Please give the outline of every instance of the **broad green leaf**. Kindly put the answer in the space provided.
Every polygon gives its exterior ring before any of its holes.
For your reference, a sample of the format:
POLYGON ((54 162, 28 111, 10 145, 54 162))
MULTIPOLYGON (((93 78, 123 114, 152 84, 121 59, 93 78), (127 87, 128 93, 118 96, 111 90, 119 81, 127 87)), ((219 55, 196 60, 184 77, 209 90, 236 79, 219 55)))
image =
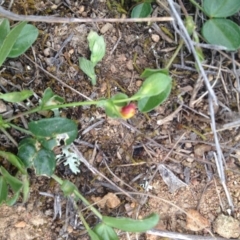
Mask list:
POLYGON ((4 61, 5 61, 9 54, 13 46, 17 39, 23 28, 26 24, 26 22, 21 22, 12 29, 11 30, 6 37, 3 42, 1 46, 0 47, 0 65, 1 67, 4 61))
POLYGON ((52 88, 48 88, 44 90, 43 96, 41 100, 41 107, 53 105, 62 104, 64 103, 64 98, 61 97, 55 94, 51 89, 52 88))
POLYGON ((171 77, 165 74, 161 73, 155 73, 151 75, 143 82, 143 83, 139 90, 134 96, 143 97, 141 98, 147 97, 151 97, 157 95, 158 95, 162 92, 170 85, 172 80, 171 77))
POLYGON ((3 166, 2 168, 1 166, 0 171, 4 179, 10 186, 13 191, 16 192, 20 191, 22 188, 23 184, 20 180, 8 173, 8 172, 3 166))
POLYGON ((240 48, 240 28, 237 24, 230 20, 226 19, 211 19, 207 21, 206 21, 202 28, 202 33, 207 42, 211 44, 223 46, 227 48, 227 50, 232 51, 236 50, 240 48))
POLYGON ((9 206, 12 206, 16 203, 20 196, 20 191, 17 192, 11 197, 6 200, 6 204, 9 206))
MULTIPOLYGON (((113 228, 104 223, 100 223, 96 225, 93 229, 93 230, 98 236, 100 240, 117 240, 119 239, 116 233, 113 229, 113 228)), ((113 219, 115 219, 114 217, 113 219)))
POLYGON ((23 28, 21 32, 17 38, 9 54, 8 53, 8 57, 13 58, 15 58, 19 56, 25 52, 28 48, 30 48, 37 38, 38 36, 38 30, 35 26, 30 24, 26 24, 23 28))
POLYGON ((5 18, 3 19, 2 20, 0 26, 0 46, 1 46, 4 40, 10 31, 10 27, 9 20, 5 18))
POLYGON ((128 99, 128 96, 126 94, 120 93, 118 93, 112 97, 111 98, 111 99, 114 103, 116 106, 122 107, 126 105, 126 101, 124 102, 115 103, 115 101, 121 100, 128 99))
POLYGON ((125 217, 119 218, 110 217, 106 216, 103 216, 102 220, 106 225, 128 232, 144 232, 151 229, 157 225, 159 220, 159 216, 158 215, 154 213, 145 218, 141 220, 136 220, 128 218, 123 218, 125 217))
POLYGON ((33 164, 37 175, 43 175, 48 176, 50 177, 54 172, 56 165, 55 154, 51 151, 46 149, 42 149, 38 151, 34 159, 34 164, 33 164))
POLYGON ((89 33, 87 39, 89 44, 89 48, 91 52, 93 51, 93 47, 99 36, 97 33, 98 32, 93 31, 89 31, 91 32, 89 33))
POLYGON ((142 18, 147 17, 151 14, 152 10, 151 4, 146 2, 142 3, 141 3, 134 7, 131 13, 131 18, 142 18))
POLYGON ((144 112, 148 112, 150 111, 159 105, 167 99, 171 91, 171 84, 169 84, 165 90, 158 95, 157 95, 150 97, 143 98, 138 101, 138 107, 139 111, 144 112))
POLYGON ((61 143, 57 138, 49 139, 49 140, 46 138, 38 138, 38 140, 45 149, 52 150, 57 146, 60 146, 61 144, 61 143))
POLYGON ((93 46, 93 47, 90 60, 94 63, 95 66, 99 61, 103 60, 102 59, 105 55, 106 50, 106 46, 103 36, 99 36, 97 40, 95 42, 93 46))
POLYGON ((2 94, 0 95, 0 99, 4 99, 3 100, 8 102, 15 103, 20 102, 28 98, 33 95, 33 91, 29 90, 23 90, 20 92, 14 92, 2 94))
POLYGON ((147 78, 156 73, 162 73, 166 75, 170 74, 168 73, 170 72, 166 69, 155 69, 145 68, 145 69, 142 73, 140 77, 143 78, 147 78))
POLYGON ((224 18, 233 15, 239 11, 240 9, 240 1, 238 0, 203 0, 203 8, 205 12, 209 17, 214 18, 224 18))
POLYGON ((56 117, 54 118, 42 119, 38 121, 34 121, 29 123, 28 126, 30 131, 37 137, 41 139, 46 137, 46 140, 52 139, 56 139, 58 142, 60 146, 63 141, 65 145, 69 145, 70 144, 76 139, 78 131, 77 126, 77 124, 73 121, 66 118, 56 117))
POLYGON ((96 79, 97 79, 94 68, 95 66, 96 65, 92 62, 86 59, 87 58, 80 57, 79 60, 79 66, 80 68, 91 80, 92 85, 96 85, 96 79))
POLYGON ((9 152, 1 151, 0 152, 0 156, 4 158, 14 166, 17 168, 18 168, 19 171, 21 171, 21 173, 26 174, 26 169, 23 162, 15 155, 9 152))
POLYGON ((18 156, 21 160, 27 169, 33 165, 33 161, 36 155, 38 150, 39 144, 36 139, 30 138, 26 138, 22 140, 21 140, 19 144, 18 152, 18 156))
POLYGON ((5 180, 1 175, 0 177, 0 204, 1 204, 6 201, 8 192, 7 184, 5 180))
POLYGON ((89 228, 88 230, 87 228, 87 231, 91 239, 92 240, 101 240, 94 231, 89 228))
POLYGON ((99 106, 103 107, 105 111, 107 116, 114 118, 118 118, 121 117, 120 111, 120 107, 113 103, 114 102, 110 99, 108 100, 104 100, 99 102, 98 106, 99 106))

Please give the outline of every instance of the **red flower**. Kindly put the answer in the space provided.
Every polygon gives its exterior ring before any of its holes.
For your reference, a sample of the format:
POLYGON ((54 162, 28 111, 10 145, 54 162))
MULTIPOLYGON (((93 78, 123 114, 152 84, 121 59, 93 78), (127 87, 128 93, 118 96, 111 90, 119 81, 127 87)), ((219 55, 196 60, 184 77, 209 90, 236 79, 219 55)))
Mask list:
POLYGON ((136 112, 136 105, 133 103, 131 103, 127 105, 123 107, 122 106, 120 113, 123 119, 128 119, 134 116, 136 112))

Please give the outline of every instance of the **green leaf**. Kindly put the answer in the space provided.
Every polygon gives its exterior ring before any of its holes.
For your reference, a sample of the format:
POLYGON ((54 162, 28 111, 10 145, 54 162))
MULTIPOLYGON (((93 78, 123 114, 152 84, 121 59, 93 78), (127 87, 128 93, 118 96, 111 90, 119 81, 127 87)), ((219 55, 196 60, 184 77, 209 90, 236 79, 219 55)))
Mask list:
POLYGON ((7 184, 4 178, 1 176, 0 179, 0 204, 1 204, 7 200, 7 196, 8 192, 7 184))
POLYGON ((42 107, 47 106, 61 104, 65 103, 64 102, 64 98, 61 97, 55 94, 51 89, 52 88, 47 88, 46 90, 45 88, 45 92, 44 90, 43 96, 41 100, 41 105, 42 107))
POLYGON ((147 78, 156 73, 162 73, 166 75, 169 75, 169 73, 168 69, 155 69, 145 68, 145 69, 140 76, 142 78, 147 78))
POLYGON ((114 102, 110 99, 106 100, 99 101, 98 105, 99 107, 103 107, 105 111, 107 116, 114 118, 120 118, 121 116, 120 111, 120 107, 113 103, 114 102))
POLYGON ((116 106, 121 107, 125 106, 126 105, 126 101, 124 102, 115 103, 115 101, 121 100, 128 99, 128 96, 125 94, 121 93, 117 93, 117 94, 111 97, 111 99, 114 103, 116 106))
POLYGON ((205 12, 209 17, 213 18, 224 18, 233 15, 239 11, 240 9, 240 1, 238 0, 203 0, 203 8, 205 12))
POLYGON ((27 169, 33 165, 33 162, 38 150, 39 144, 36 139, 30 138, 26 138, 22 140, 21 140, 19 144, 18 151, 18 156, 21 160, 27 169))
POLYGON ((97 79, 94 68, 95 66, 96 65, 92 62, 86 59, 87 58, 80 57, 79 60, 79 66, 80 68, 91 80, 92 85, 96 85, 96 79, 97 79))
POLYGON ((103 36, 99 36, 96 32, 91 31, 88 36, 89 47, 92 53, 91 54, 91 61, 94 65, 94 66, 100 61, 101 61, 105 54, 106 50, 106 45, 103 36))
POLYGON ((137 93, 133 96, 144 97, 151 97, 157 95, 158 95, 162 92, 170 85, 172 80, 171 77, 165 74, 161 73, 155 73, 151 75, 150 75, 143 83, 141 87, 137 93))
POLYGON ((213 19, 206 21, 202 28, 202 33, 207 42, 211 44, 223 46, 227 48, 227 50, 232 51, 236 50, 240 48, 240 28, 237 24, 230 20, 226 19, 213 19))
POLYGON ((8 56, 8 57, 13 58, 15 58, 19 56, 25 52, 28 48, 30 48, 37 38, 38 36, 38 30, 35 26, 30 24, 26 24, 23 28, 21 32, 17 38, 8 56))
POLYGON ((150 111, 159 105, 167 99, 171 91, 171 84, 169 84, 165 90, 158 95, 157 95, 150 97, 143 98, 138 101, 138 107, 139 111, 144 112, 148 112, 150 111))
POLYGON ((12 206, 16 203, 20 196, 20 191, 19 191, 15 193, 12 197, 7 199, 6 202, 6 203, 8 206, 12 206))
POLYGON ((151 229, 155 226, 156 226, 159 221, 159 217, 158 215, 154 213, 145 218, 141 220, 136 220, 128 218, 117 218, 105 216, 103 216, 102 220, 106 225, 128 232, 144 232, 151 229))
MULTIPOLYGON (((98 236, 100 240, 117 240, 119 239, 116 233, 112 228, 112 227, 109 226, 103 223, 100 223, 96 225, 93 229, 93 230, 98 236)), ((114 217, 113 219, 115 219, 114 217)))
POLYGON ((26 174, 26 169, 23 162, 15 155, 9 152, 1 151, 0 152, 0 156, 4 158, 14 166, 17 168, 18 168, 19 171, 21 171, 21 173, 26 174))
POLYGON ((151 4, 146 2, 139 4, 133 8, 132 12, 131 13, 131 18, 142 18, 147 17, 151 14, 152 10, 151 4))
POLYGON ((91 32, 89 33, 87 39, 89 44, 89 48, 91 52, 93 51, 93 47, 95 43, 99 37, 100 36, 96 33, 98 32, 93 31, 89 31, 91 32))
POLYGON ((34 121, 29 123, 28 126, 30 131, 36 136, 41 139, 46 137, 46 140, 52 139, 56 139, 59 145, 61 145, 62 141, 63 141, 65 145, 69 145, 70 144, 76 139, 78 131, 77 126, 77 124, 73 121, 66 118, 56 117, 54 118, 42 119, 38 121, 34 121))
POLYGON ((21 22, 12 29, 5 38, 1 46, 0 47, 0 65, 1 67, 4 61, 5 61, 9 54, 13 46, 17 39, 23 28, 26 24, 26 22, 21 22))
POLYGON ((4 178, 4 179, 10 186, 13 191, 16 192, 20 191, 22 188, 23 184, 20 180, 13 176, 9 174, 7 170, 3 167, 1 167, 0 170, 1 173, 4 178))
POLYGON ((34 164, 33 164, 37 175, 43 175, 48 176, 50 177, 54 172, 56 165, 55 154, 51 151, 46 149, 42 149, 38 151, 34 159, 34 164))
POLYGON ((87 231, 91 239, 92 240, 101 240, 94 231, 89 228, 88 230, 87 228, 87 231))
POLYGON ((28 98, 33 95, 33 91, 29 90, 23 90, 20 92, 14 92, 2 94, 0 95, 0 99, 4 99, 2 100, 13 103, 17 103, 22 101, 28 98))
POLYGON ((4 40, 10 31, 10 27, 9 20, 5 18, 3 19, 2 20, 0 26, 0 46, 1 46, 4 40))

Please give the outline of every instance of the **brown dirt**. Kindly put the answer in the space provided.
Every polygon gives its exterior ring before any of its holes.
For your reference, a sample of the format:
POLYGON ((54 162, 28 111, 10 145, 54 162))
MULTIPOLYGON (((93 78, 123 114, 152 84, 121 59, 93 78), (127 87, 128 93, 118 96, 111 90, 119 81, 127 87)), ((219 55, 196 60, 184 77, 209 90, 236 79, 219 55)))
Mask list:
MULTIPOLYGON (((216 152, 211 130, 208 116, 208 101, 206 97, 200 98, 206 91, 203 83, 201 83, 196 96, 197 102, 192 104, 191 98, 198 79, 198 72, 174 67, 170 71, 173 78, 173 89, 170 97, 164 104, 147 114, 138 113, 124 124, 123 120, 109 119, 102 109, 94 107, 79 107, 72 109, 64 109, 61 114, 77 121, 79 125, 79 139, 75 143, 79 150, 91 164, 125 191, 136 193, 130 198, 100 177, 95 176, 82 163, 80 167, 81 173, 76 176, 62 164, 58 165, 56 174, 75 183, 83 194, 91 201, 99 200, 109 193, 118 193, 116 198, 109 198, 110 203, 98 206, 103 214, 117 216, 143 217, 152 212, 158 213, 161 219, 156 229, 187 234, 206 236, 213 232, 213 221, 222 213, 227 215, 229 208, 228 202, 218 177, 213 152, 216 152), (188 184, 172 193, 155 167, 162 163, 173 172, 177 177, 188 184), (179 105, 178 98, 180 93, 185 105, 169 121, 160 124, 161 120, 173 113, 179 105), (83 134, 84 129, 101 120, 103 120, 98 126, 83 134), (140 205, 143 200, 141 193, 149 194, 147 201, 140 205), (146 182, 151 186, 147 192, 144 188, 146 182), (187 220, 186 211, 192 216, 187 220), (198 224, 190 222, 193 217, 198 224), (133 189, 123 184, 128 183, 133 189), (115 201, 120 203, 115 205, 115 201)), ((120 91, 130 96, 141 86, 142 80, 139 75, 144 68, 157 68, 156 62, 162 69, 178 45, 173 39, 174 31, 170 23, 157 24, 167 29, 173 44, 160 37, 159 41, 154 30, 149 31, 150 27, 146 24, 54 24, 36 23, 40 31, 39 37, 32 49, 27 51, 26 55, 43 68, 82 94, 93 99, 110 96, 120 91), (91 29, 102 33, 107 28, 103 34, 107 47, 106 57, 97 65, 97 85, 93 87, 77 65, 79 56, 90 57, 86 37, 91 29), (73 33, 71 38, 57 58, 55 63, 51 62, 62 46, 64 42, 73 33)), ((79 218, 75 224, 65 224, 65 211, 62 218, 53 219, 53 198, 41 196, 38 191, 59 195, 63 200, 63 211, 67 203, 58 187, 53 181, 43 177, 37 177, 31 171, 31 194, 28 202, 24 207, 19 203, 14 207, 0 206, 0 239, 66 239, 88 239, 79 218)), ((2 83, 10 91, 16 90, 16 87, 33 89, 40 98, 44 90, 49 86, 56 93, 65 98, 66 102, 86 100, 82 96, 66 87, 36 66, 23 55, 17 59, 7 60, 4 65, 5 70, 1 72, 2 83)), ((89 17, 122 17, 116 8, 108 9, 105 1, 93 1, 93 6, 87 1, 71 1, 67 1, 59 5, 48 1, 15 1, 11 10, 20 14, 30 14, 45 15, 58 14, 62 16, 89 17)), ((240 170, 239 128, 219 132, 219 137, 226 163, 225 167, 227 186, 235 206, 234 218, 240 221, 240 170)), ((225 108, 221 104, 216 111, 216 123, 219 130, 224 123, 238 118, 236 97, 232 89, 233 76, 223 71, 226 81, 224 87, 220 79, 214 88, 218 98, 230 109, 233 117, 231 119, 225 108), (232 93, 226 94, 226 89, 232 93)), ((128 236, 124 233, 119 232, 120 239, 158 239, 150 234, 140 234, 137 238, 135 234, 128 236)), ((1 134, 1 144, 4 150, 15 149, 1 134)), ((10 131, 17 142, 23 136, 14 130, 10 131)), ((225 69, 232 68, 229 61, 226 57, 222 63, 225 69)), ((94 225, 97 221, 87 212, 90 224, 94 225)), ((191 68, 191 57, 186 56, 186 62, 191 68)), ((221 55, 217 55, 214 62, 217 66, 221 55)), ((215 78, 217 71, 212 74, 209 78, 215 78)), ((167 15, 162 9, 158 14, 167 15)), ((38 103, 36 97, 31 104, 38 103)), ((205 52, 206 58, 211 52, 205 52)), ((85 207, 79 203, 79 208, 85 207)), ((179 65, 180 59, 175 60, 179 65)), ((35 115, 28 120, 39 116, 35 115)), ((210 58, 206 64, 210 64, 210 58)))

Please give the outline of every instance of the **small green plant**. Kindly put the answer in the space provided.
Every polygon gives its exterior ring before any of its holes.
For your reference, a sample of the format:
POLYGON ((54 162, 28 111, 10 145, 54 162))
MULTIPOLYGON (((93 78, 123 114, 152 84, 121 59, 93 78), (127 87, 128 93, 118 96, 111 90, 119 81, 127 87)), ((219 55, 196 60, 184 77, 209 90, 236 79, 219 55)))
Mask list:
MULTIPOLYGON (((46 89, 38 106, 21 114, 28 115, 35 112, 40 112, 49 110, 53 111, 56 117, 42 119, 28 123, 28 130, 22 128, 11 123, 15 116, 7 120, 0 118, 0 130, 8 136, 7 128, 14 128, 26 135, 20 142, 18 146, 18 154, 15 155, 9 152, 0 151, 0 156, 10 162, 18 170, 17 174, 13 175, 6 170, 2 165, 0 168, 0 204, 4 203, 12 205, 22 196, 24 202, 27 201, 29 194, 29 178, 27 168, 33 168, 37 176, 44 176, 52 178, 60 184, 62 190, 66 196, 73 195, 76 200, 81 200, 98 217, 100 222, 92 230, 88 225, 82 216, 80 216, 82 221, 92 240, 114 240, 118 238, 113 228, 131 232, 143 232, 154 227, 158 222, 159 218, 155 213, 142 220, 135 220, 127 218, 118 218, 103 216, 85 199, 74 184, 68 181, 63 180, 54 174, 56 167, 56 163, 57 157, 54 152, 54 149, 61 146, 65 151, 69 152, 69 146, 76 138, 78 133, 77 124, 72 120, 58 116, 60 108, 73 107, 87 105, 96 105, 105 109, 107 115, 111 117, 115 117, 127 119, 133 116, 136 112, 136 101, 139 110, 142 112, 148 112, 164 101, 170 93, 172 80, 168 75, 167 70, 158 70, 146 69, 142 75, 145 80, 137 93, 130 97, 123 93, 119 93, 109 99, 102 99, 95 101, 65 103, 63 98, 53 93, 50 88, 46 89)), ((20 92, 14 92, 0 95, 0 98, 5 101, 15 103, 25 100, 34 94, 28 90, 24 90, 20 92)), ((78 173, 79 162, 75 156, 70 155, 67 163, 74 173, 78 173)))
POLYGON ((10 28, 10 24, 8 20, 6 19, 1 19, 0 22, 0 66, 3 64, 7 57, 8 58, 15 58, 19 56, 25 52, 34 42, 37 39, 38 35, 38 29, 34 26, 25 22, 21 22, 11 29, 10 28))
POLYGON ((152 11, 151 2, 153 1, 149 0, 151 1, 147 0, 144 0, 146 1, 142 1, 135 6, 132 10, 131 14, 131 18, 144 18, 150 16, 150 15, 152 11))
POLYGON ((231 20, 225 18, 232 16, 240 10, 240 0, 203 0, 202 7, 198 5, 195 1, 191 0, 194 4, 206 14, 210 19, 205 22, 202 27, 202 34, 205 39, 208 43, 225 47, 229 51, 234 51, 240 48, 240 26, 231 20))
POLYGON ((79 65, 80 69, 91 79, 92 86, 96 84, 96 79, 97 79, 94 68, 99 61, 101 61, 105 54, 106 50, 106 45, 103 36, 99 36, 96 32, 92 31, 91 31, 88 36, 87 38, 89 43, 89 47, 91 52, 91 55, 90 60, 86 59, 87 58, 81 57, 79 59, 79 65))
MULTIPOLYGON (((146 69, 141 76, 145 80, 137 93, 130 97, 120 92, 109 99, 103 99, 92 101, 65 103, 64 99, 56 94, 48 87, 44 92, 42 98, 37 106, 20 114, 23 116, 33 113, 40 113, 46 111, 52 111, 55 117, 47 118, 29 122, 27 130, 11 123, 18 116, 7 119, 3 119, 0 115, 0 131, 4 133, 10 140, 14 141, 8 133, 8 128, 13 128, 23 133, 26 136, 20 142, 17 147, 18 151, 17 155, 4 151, 0 151, 0 157, 5 159, 15 167, 17 171, 16 174, 10 173, 2 165, 0 168, 0 204, 5 203, 9 205, 14 205, 22 196, 23 202, 27 202, 30 191, 29 184, 28 168, 34 169, 37 176, 44 176, 54 179, 60 186, 65 196, 73 196, 76 201, 80 200, 97 216, 99 221, 95 227, 90 228, 80 211, 79 215, 88 233, 92 240, 117 240, 118 238, 114 228, 130 232, 143 232, 154 227, 158 223, 159 219, 158 215, 152 214, 144 219, 140 220, 135 220, 128 218, 119 218, 104 216, 86 200, 74 184, 55 175, 56 165, 56 161, 64 155, 68 158, 65 165, 68 165, 74 174, 79 173, 79 161, 77 155, 71 152, 70 146, 77 137, 78 131, 77 124, 73 121, 69 119, 61 117, 59 109, 78 106, 95 105, 104 109, 106 113, 109 117, 127 119, 135 115, 137 107, 140 112, 146 112, 150 111, 166 100, 170 93, 172 84, 172 80, 168 73, 168 69, 146 69), (56 155, 54 151, 55 147, 61 147, 63 155, 56 155)), ((27 44, 22 32, 26 33, 25 30, 26 23, 20 23, 11 30, 9 28, 8 21, 3 20, 0 26, 0 31, 5 32, 5 38, 2 37, 1 48, 5 54, 0 53, 2 64, 7 57, 16 57, 25 51, 33 42, 37 36, 33 26, 29 25, 35 34, 27 44), (9 46, 8 52, 4 47, 9 46)), ((94 67, 104 56, 106 47, 103 37, 94 32, 90 32, 88 36, 89 46, 91 53, 90 61, 84 58, 79 59, 80 68, 92 79, 92 84, 96 84, 96 76, 94 71, 94 67)), ((0 99, 7 102, 16 103, 24 101, 33 95, 33 92, 29 90, 23 90, 20 92, 13 92, 4 94, 0 94, 0 99)))

